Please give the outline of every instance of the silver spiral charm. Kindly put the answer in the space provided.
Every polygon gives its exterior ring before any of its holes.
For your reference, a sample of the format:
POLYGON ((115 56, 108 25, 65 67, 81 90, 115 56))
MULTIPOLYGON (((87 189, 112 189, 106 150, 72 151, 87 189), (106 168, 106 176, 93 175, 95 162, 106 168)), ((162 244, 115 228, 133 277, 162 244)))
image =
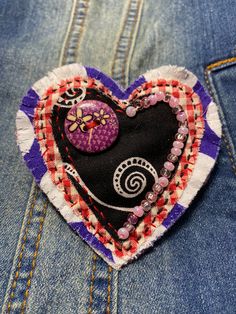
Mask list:
POLYGON ((145 188, 147 184, 147 179, 145 175, 141 170, 144 169, 148 171, 154 178, 156 183, 158 176, 156 171, 152 165, 148 161, 143 158, 137 157, 132 157, 127 159, 120 164, 116 169, 113 178, 113 185, 116 192, 123 197, 128 198, 132 198, 142 193, 145 188), (131 167, 136 167, 135 171, 131 172, 127 175, 126 173, 129 168, 129 171, 131 167))

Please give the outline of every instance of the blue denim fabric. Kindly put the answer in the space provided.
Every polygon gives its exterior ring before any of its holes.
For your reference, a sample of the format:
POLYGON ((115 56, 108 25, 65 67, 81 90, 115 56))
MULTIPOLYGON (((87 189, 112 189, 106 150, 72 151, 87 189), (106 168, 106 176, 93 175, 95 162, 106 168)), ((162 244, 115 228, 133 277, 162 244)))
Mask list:
POLYGON ((0 5, 0 65, 1 69, 0 92, 1 113, 0 118, 1 145, 0 156, 1 173, 0 190, 0 302, 3 313, 172 313, 235 313, 235 248, 236 158, 234 146, 236 142, 236 93, 235 89, 236 77, 235 1, 151 0, 144 1, 132 0, 111 1, 79 0, 53 0, 43 1, 1 0, 0 5), (114 78, 123 86, 127 86, 136 78, 147 70, 166 64, 176 64, 185 67, 194 72, 212 95, 219 106, 224 131, 221 151, 217 164, 209 180, 189 209, 170 231, 143 256, 119 272, 113 270, 90 249, 80 238, 76 236, 48 202, 46 198, 32 181, 32 177, 23 162, 15 142, 15 115, 22 97, 32 84, 50 70, 59 65, 76 62, 98 68, 114 78))

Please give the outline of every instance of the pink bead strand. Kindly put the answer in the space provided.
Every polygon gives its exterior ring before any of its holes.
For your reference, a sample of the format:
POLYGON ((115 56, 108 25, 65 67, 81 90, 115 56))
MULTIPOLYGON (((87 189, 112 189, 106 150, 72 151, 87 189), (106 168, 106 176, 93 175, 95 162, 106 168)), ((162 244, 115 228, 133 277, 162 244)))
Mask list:
MULTIPOLYGON (((189 130, 187 126, 187 116, 180 105, 178 99, 170 95, 159 91, 159 92, 143 98, 139 104, 140 108, 147 108, 154 105, 159 101, 163 101, 168 103, 180 124, 178 132, 175 136, 175 141, 173 142, 173 146, 170 153, 167 157, 167 161, 165 161, 164 166, 160 171, 161 175, 153 186, 151 191, 146 193, 146 199, 142 201, 140 206, 134 206, 132 213, 129 214, 128 218, 123 227, 119 229, 117 233, 119 238, 122 240, 126 240, 129 236, 135 229, 134 225, 138 224, 138 219, 144 216, 145 212, 149 212, 151 210, 152 204, 156 202, 158 197, 169 184, 169 179, 171 176, 171 172, 174 171, 175 167, 174 163, 178 162, 178 157, 182 154, 182 150, 184 147, 184 142, 186 141, 189 130)), ((126 114, 130 117, 134 117, 139 109, 129 105, 126 109, 126 114)))

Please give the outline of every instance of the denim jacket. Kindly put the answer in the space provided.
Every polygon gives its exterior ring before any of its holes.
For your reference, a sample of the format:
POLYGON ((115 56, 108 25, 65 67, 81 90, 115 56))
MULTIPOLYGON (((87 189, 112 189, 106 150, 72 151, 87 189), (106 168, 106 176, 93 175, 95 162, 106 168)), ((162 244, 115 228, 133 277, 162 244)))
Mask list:
POLYGON ((236 2, 232 0, 219 1, 169 0, 100 0, 53 0, 43 1, 1 0, 0 5, 0 60, 1 74, 0 87, 1 111, 0 120, 1 140, 0 161, 1 165, 0 212, 0 302, 3 313, 151 313, 235 313, 235 248, 234 231, 236 191, 236 160, 235 156, 236 132, 235 82, 236 78, 236 48, 235 25, 236 2), (61 65, 76 62, 98 68, 126 87, 140 75, 150 69, 169 64, 183 66, 195 73, 217 103, 223 126, 223 138, 220 154, 213 173, 189 209, 164 237, 136 261, 119 271, 114 270, 92 251, 67 225, 34 182, 31 175, 23 163, 15 141, 15 115, 22 97, 32 84, 50 70, 61 65))

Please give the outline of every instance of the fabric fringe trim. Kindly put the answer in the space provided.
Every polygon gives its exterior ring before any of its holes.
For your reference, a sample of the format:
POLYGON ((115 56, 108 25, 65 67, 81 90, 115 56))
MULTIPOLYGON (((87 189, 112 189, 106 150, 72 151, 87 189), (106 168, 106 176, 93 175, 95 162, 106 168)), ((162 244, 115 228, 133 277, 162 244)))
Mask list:
POLYGON ((203 102, 205 107, 204 118, 209 129, 206 137, 202 139, 201 146, 204 146, 204 142, 210 145, 214 151, 214 155, 203 147, 201 152, 201 147, 194 170, 185 190, 177 203, 163 222, 147 240, 144 244, 141 245, 132 257, 128 256, 123 258, 119 258, 113 255, 113 259, 109 259, 103 252, 101 247, 93 245, 93 241, 89 241, 80 232, 80 235, 94 250, 99 255, 110 265, 115 269, 119 269, 126 264, 137 258, 145 250, 153 245, 155 241, 163 235, 178 219, 183 214, 207 179, 215 163, 219 151, 221 132, 221 124, 216 106, 211 100, 204 90, 197 77, 183 67, 171 66, 163 66, 147 72, 130 85, 125 91, 114 81, 96 69, 85 67, 79 64, 71 64, 55 69, 46 76, 34 84, 32 90, 30 90, 20 109, 17 113, 16 121, 17 137, 17 142, 29 168, 30 168, 41 188, 47 195, 49 199, 62 215, 69 224, 80 221, 67 204, 61 191, 58 190, 52 181, 43 160, 42 154, 39 150, 39 146, 36 142, 33 125, 34 108, 37 104, 38 100, 42 98, 48 88, 59 83, 63 80, 69 79, 75 76, 87 77, 92 73, 96 73, 96 79, 100 79, 103 84, 115 91, 121 99, 127 99, 133 90, 146 81, 155 80, 159 78, 177 80, 193 88, 203 102), (36 177, 36 172, 40 172, 40 176, 36 177), (172 221, 167 217, 173 217, 172 221), (26 160, 29 155, 29 161, 26 160))

